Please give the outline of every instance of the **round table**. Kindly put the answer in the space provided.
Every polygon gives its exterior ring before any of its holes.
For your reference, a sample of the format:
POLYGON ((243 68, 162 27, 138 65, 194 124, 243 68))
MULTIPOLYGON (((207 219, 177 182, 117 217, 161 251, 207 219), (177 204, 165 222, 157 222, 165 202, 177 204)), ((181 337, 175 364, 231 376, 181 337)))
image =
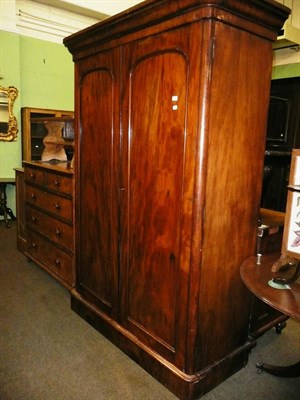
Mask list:
MULTIPOLYGON (((272 286, 272 277, 283 275, 287 275, 290 271, 285 271, 277 272, 276 274, 271 272, 271 268, 274 262, 278 260, 281 254, 270 254, 262 256, 261 264, 257 264, 257 259, 256 255, 245 260, 240 269, 241 278, 248 289, 251 292, 257 297, 272 307, 289 316, 300 320, 300 279, 299 279, 289 286, 282 288, 275 288, 272 286)), ((256 364, 260 371, 265 371, 274 375, 284 377, 300 377, 300 362, 286 367, 268 365, 266 364, 256 364)))

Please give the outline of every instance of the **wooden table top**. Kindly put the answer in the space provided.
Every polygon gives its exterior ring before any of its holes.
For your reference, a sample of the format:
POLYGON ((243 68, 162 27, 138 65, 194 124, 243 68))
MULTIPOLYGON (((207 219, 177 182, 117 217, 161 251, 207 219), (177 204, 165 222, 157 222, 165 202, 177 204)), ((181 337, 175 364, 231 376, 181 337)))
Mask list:
POLYGON ((295 318, 300 319, 300 278, 288 288, 278 289, 271 287, 268 283, 275 275, 278 276, 287 275, 287 271, 275 274, 271 272, 272 265, 280 256, 280 254, 271 254, 262 256, 262 262, 258 266, 256 262, 257 260, 256 255, 245 260, 240 269, 241 277, 247 288, 257 297, 272 307, 285 314, 295 318))

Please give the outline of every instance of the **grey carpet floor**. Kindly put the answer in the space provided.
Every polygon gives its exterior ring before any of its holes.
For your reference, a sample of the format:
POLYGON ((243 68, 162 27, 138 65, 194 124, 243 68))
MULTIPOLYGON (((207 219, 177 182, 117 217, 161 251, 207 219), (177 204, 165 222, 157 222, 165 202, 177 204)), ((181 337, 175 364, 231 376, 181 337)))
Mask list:
MULTIPOLYGON (((16 228, 13 222, 11 229, 6 229, 0 220, 0 400, 175 400, 176 397, 78 316, 70 308, 70 297, 68 291, 34 263, 28 261, 16 248, 16 228)), ((300 358, 300 322, 290 320, 280 336, 272 329, 259 339, 257 346, 253 349, 247 366, 201 398, 207 400, 300 400, 300 378, 294 379, 277 378, 265 373, 258 375, 255 366, 258 361, 285 365, 297 362, 300 358)))

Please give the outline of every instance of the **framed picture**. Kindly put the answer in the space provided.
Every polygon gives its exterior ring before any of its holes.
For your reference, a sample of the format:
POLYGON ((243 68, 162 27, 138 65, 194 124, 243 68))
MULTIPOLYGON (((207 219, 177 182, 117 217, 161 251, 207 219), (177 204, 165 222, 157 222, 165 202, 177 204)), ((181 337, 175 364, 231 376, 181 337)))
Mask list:
POLYGON ((296 258, 300 258, 300 149, 294 149, 292 153, 292 157, 290 173, 289 180, 287 202, 284 229, 282 247, 282 253, 296 258))

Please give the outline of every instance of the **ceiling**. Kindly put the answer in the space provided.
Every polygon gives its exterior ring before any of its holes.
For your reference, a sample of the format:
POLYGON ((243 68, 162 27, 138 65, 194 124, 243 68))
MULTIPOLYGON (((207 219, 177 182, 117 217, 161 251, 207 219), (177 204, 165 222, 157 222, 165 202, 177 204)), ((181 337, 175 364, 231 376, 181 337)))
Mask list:
POLYGON ((141 0, 79 0, 15 0, 15 10, 9 11, 5 8, 7 15, 3 19, 4 23, 8 22, 10 17, 12 21, 12 30, 15 21, 15 29, 22 35, 29 36, 44 40, 62 43, 64 37, 83 29, 100 21, 108 17, 123 11, 141 2, 141 0), (11 17, 15 15, 14 21, 11 17))
POLYGON ((81 11, 84 15, 92 17, 97 18, 102 15, 110 16, 116 14, 129 8, 141 2, 143 0, 115 0, 111 1, 103 0, 35 0, 36 2, 46 4, 55 7, 64 9, 69 11, 76 12, 81 11))

